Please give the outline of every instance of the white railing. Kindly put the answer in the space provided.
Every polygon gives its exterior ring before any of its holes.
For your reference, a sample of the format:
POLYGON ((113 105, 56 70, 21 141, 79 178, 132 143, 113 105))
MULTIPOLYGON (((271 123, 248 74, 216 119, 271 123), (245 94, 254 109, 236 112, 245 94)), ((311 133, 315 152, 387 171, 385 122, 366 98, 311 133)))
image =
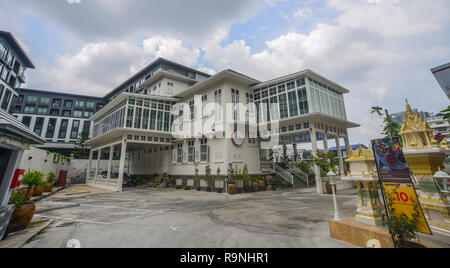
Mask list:
POLYGON ((275 173, 293 185, 294 185, 294 175, 293 175, 284 169, 279 166, 280 165, 274 164, 274 167, 275 173))

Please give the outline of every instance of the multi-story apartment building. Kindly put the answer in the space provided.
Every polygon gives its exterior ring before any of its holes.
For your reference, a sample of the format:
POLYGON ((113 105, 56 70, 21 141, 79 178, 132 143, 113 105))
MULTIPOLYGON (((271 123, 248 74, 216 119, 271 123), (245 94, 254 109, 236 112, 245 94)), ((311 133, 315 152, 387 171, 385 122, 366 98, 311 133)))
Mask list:
MULTIPOLYGON (((24 150, 27 150, 31 144, 40 145, 44 143, 37 135, 24 125, 15 117, 8 112, 14 105, 19 95, 15 89, 25 82, 25 78, 24 73, 27 68, 34 68, 33 64, 14 36, 8 32, 0 31, 0 222, 5 222, 4 216, 8 215, 5 208, 8 204, 10 193, 11 182, 16 170, 19 166, 24 150)), ((5 232, 0 227, 0 240, 5 232)))
POLYGON ((429 125, 431 128, 435 130, 434 133, 435 135, 439 133, 440 133, 446 136, 446 140, 450 142, 450 120, 448 120, 444 119, 444 115, 442 114, 439 114, 431 116, 425 118, 425 120, 429 125))
POLYGON ((16 90, 19 94, 17 100, 11 110, 21 122, 47 142, 38 148, 69 155, 73 152, 75 143, 82 132, 87 132, 91 133, 93 127, 88 119, 101 109, 106 103, 104 98, 101 98, 56 92, 20 88, 16 90))
MULTIPOLYGON (((283 146, 285 153, 288 146, 292 146, 297 153, 297 144, 310 143, 315 154, 318 149, 318 141, 323 141, 324 150, 328 150, 328 140, 333 138, 339 148, 342 138, 348 150, 350 146, 347 129, 360 126, 347 120, 344 97, 348 90, 310 70, 300 72, 265 82, 260 81, 232 70, 225 70, 213 76, 209 76, 188 68, 178 65, 182 72, 163 67, 149 72, 147 76, 138 74, 108 95, 109 103, 90 119, 93 123, 92 139, 88 142, 91 148, 90 159, 100 159, 109 153, 110 157, 106 181, 99 178, 99 166, 93 167, 91 160, 88 169, 95 171, 89 174, 88 183, 100 187, 121 190, 126 156, 128 153, 130 161, 130 173, 135 175, 166 174, 185 180, 197 173, 204 175, 208 165, 214 174, 226 175, 230 164, 242 170, 246 165, 251 175, 273 172, 273 151, 276 146, 283 146), (113 152, 120 154, 120 165, 116 168, 111 166, 113 152)), ((289 180, 294 177, 278 166, 274 170, 289 180)), ((320 172, 317 172, 318 191, 322 192, 320 172)), ((150 66, 161 66, 166 60, 158 59, 150 66)), ((339 154, 341 172, 343 169, 343 157, 339 154)))

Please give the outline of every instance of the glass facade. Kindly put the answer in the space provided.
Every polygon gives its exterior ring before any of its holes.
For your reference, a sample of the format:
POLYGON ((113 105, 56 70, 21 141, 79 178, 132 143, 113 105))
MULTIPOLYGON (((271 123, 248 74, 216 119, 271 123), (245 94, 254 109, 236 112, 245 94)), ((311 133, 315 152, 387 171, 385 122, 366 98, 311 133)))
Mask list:
POLYGON ((271 120, 288 119, 288 118, 315 112, 329 115, 343 120, 347 120, 343 95, 330 87, 324 85, 310 78, 301 77, 297 79, 260 88, 254 90, 255 102, 257 106, 257 117, 258 123, 266 122, 271 120), (271 108, 274 103, 278 108, 276 111, 271 108), (270 113, 265 112, 271 107, 270 113))

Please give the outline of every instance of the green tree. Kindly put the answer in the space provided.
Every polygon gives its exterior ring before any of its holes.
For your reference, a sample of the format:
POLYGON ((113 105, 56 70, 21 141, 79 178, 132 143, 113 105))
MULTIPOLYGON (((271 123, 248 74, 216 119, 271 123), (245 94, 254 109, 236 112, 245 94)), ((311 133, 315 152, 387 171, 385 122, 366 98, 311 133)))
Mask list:
POLYGON ((400 133, 401 129, 401 128, 400 124, 399 124, 393 120, 391 116, 389 115, 388 110, 378 106, 374 106, 371 110, 371 114, 377 114, 378 116, 383 118, 383 124, 384 123, 382 135, 384 135, 387 137, 398 137, 400 133), (382 114, 383 109, 385 112, 385 116, 383 117, 383 112, 382 114))
POLYGON ((89 132, 82 132, 79 136, 75 145, 75 149, 74 154, 75 159, 89 159, 89 155, 90 151, 86 144, 86 143, 89 139, 89 132))
POLYGON ((444 119, 446 120, 450 120, 450 106, 448 106, 447 109, 446 109, 440 112, 444 114, 444 119))
POLYGON ((334 171, 332 172, 337 172, 336 168, 339 164, 339 160, 334 153, 335 152, 327 152, 319 150, 317 153, 317 157, 313 157, 313 163, 317 165, 320 169, 321 173, 323 176, 327 174, 332 170, 334 171))

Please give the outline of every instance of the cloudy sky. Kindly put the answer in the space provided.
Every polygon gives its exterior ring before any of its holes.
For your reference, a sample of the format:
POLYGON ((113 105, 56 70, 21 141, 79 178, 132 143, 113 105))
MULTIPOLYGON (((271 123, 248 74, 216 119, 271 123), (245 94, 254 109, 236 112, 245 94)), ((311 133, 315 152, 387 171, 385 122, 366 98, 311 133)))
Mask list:
POLYGON ((376 105, 388 108, 391 113, 403 111, 406 97, 412 106, 425 111, 438 112, 450 104, 429 70, 450 61, 450 0, 440 0, 227 0, 160 0, 1 0, 0 29, 13 32, 23 45, 36 65, 36 70, 27 71, 27 87, 32 88, 102 96, 157 57, 164 57, 212 74, 229 67, 263 81, 305 69, 311 69, 350 89, 351 93, 345 96, 349 119, 363 126, 350 132, 352 142, 368 143, 371 138, 380 136, 381 122, 369 114, 370 107, 376 105))

